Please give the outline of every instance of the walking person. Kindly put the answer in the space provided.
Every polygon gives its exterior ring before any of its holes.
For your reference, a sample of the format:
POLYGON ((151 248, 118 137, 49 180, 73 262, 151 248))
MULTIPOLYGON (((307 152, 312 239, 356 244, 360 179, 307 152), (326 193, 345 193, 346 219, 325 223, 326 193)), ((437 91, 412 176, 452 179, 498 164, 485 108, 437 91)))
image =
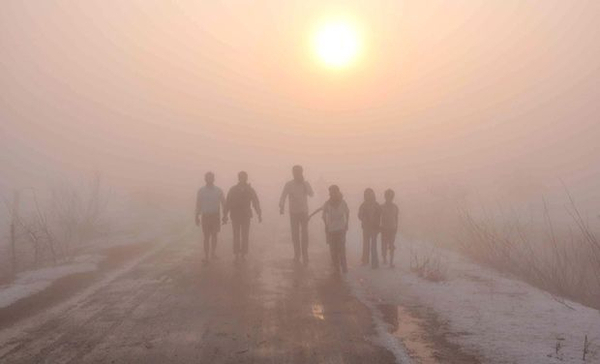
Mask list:
POLYGON ((294 249, 294 260, 299 263, 301 257, 304 265, 307 265, 309 260, 308 255, 308 245, 309 241, 308 232, 308 197, 312 197, 314 193, 310 183, 304 179, 302 166, 296 164, 292 169, 293 179, 285 184, 281 195, 279 204, 280 210, 280 214, 284 214, 286 200, 289 200, 289 210, 292 240, 294 249))
POLYGON ((233 231, 233 249, 236 262, 240 259, 244 260, 248 252, 250 223, 253 215, 252 208, 256 213, 259 223, 262 222, 262 215, 259 201, 256 192, 248 182, 248 175, 245 171, 238 172, 238 183, 229 190, 225 203, 223 218, 223 224, 226 224, 230 215, 233 231))
POLYGON ((381 239, 382 247, 383 263, 386 264, 387 254, 389 251, 389 264, 390 268, 394 268, 394 263, 395 241, 398 227, 399 213, 398 206, 393 201, 396 193, 391 189, 387 189, 384 193, 385 202, 381 206, 381 239))
POLYGON ((379 268, 379 264, 377 250, 377 236, 380 228, 381 208, 376 199, 373 189, 367 188, 364 192, 364 200, 359 209, 358 215, 363 232, 363 245, 362 264, 365 265, 369 264, 369 256, 372 269, 379 268))
POLYGON ((335 274, 340 274, 340 268, 343 273, 347 273, 347 268, 346 249, 345 245, 349 219, 349 209, 337 185, 331 185, 329 189, 330 198, 322 207, 311 214, 310 217, 321 211, 323 220, 325 224, 326 236, 326 241, 329 245, 333 265, 335 274))
POLYGON ((205 185, 197 192, 195 216, 195 222, 197 226, 201 225, 203 234, 204 250, 205 255, 204 262, 208 263, 210 259, 216 259, 217 236, 220 230, 221 214, 221 208, 225 202, 222 190, 214 184, 215 177, 212 172, 205 173, 205 185))

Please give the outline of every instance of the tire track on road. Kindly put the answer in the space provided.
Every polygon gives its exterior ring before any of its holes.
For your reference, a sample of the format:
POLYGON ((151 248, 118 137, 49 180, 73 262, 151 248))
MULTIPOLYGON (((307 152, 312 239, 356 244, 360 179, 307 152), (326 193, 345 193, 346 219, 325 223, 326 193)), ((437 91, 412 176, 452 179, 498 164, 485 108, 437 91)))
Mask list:
POLYGON ((52 320, 58 319, 68 311, 73 312, 81 312, 86 300, 99 291, 134 269, 142 263, 159 253, 171 244, 181 241, 189 232, 185 232, 172 238, 166 238, 161 242, 147 252, 127 263, 122 267, 111 272, 98 282, 76 294, 72 297, 61 303, 47 310, 22 321, 0 332, 0 359, 1 359, 19 350, 29 341, 28 336, 33 333, 35 328, 43 328, 46 324, 52 320))

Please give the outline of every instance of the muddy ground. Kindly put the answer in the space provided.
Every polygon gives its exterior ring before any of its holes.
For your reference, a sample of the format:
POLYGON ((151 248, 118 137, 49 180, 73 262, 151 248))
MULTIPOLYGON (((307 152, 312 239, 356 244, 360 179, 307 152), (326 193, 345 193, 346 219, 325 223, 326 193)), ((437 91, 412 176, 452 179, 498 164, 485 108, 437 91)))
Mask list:
MULTIPOLYGON (((219 260, 208 265, 201 263, 202 253, 196 238, 189 235, 170 241, 114 278, 104 280, 87 275, 70 277, 58 282, 50 290, 28 299, 0 313, 0 362, 17 363, 393 363, 397 360, 390 351, 373 343, 374 330, 372 312, 352 295, 344 280, 330 274, 328 252, 321 241, 312 241, 310 265, 306 268, 293 262, 291 246, 286 233, 263 225, 255 229, 249 258, 245 262, 233 263, 230 240, 224 233, 219 246, 219 260), (45 313, 40 307, 45 303, 53 303, 71 295, 70 300, 45 313), (78 297, 75 291, 85 284, 96 288, 78 297)), ((398 313, 385 306, 379 306, 400 341, 406 340, 409 348, 427 348, 425 357, 413 354, 413 362, 477 362, 475 357, 467 355, 447 341, 432 316, 408 321, 409 313, 415 311, 414 306, 398 313), (409 329, 399 330, 404 321, 409 329)), ((127 261, 127 257, 115 253, 102 267, 102 271, 127 261)))

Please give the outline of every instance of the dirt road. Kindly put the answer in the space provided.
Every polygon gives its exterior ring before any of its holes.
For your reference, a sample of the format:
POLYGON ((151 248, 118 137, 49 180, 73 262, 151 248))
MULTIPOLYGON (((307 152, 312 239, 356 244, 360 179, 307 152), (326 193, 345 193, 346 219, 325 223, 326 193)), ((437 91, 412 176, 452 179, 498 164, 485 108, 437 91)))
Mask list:
POLYGON ((373 332, 371 312, 352 296, 344 282, 330 275, 326 250, 316 241, 311 249, 312 261, 308 268, 295 265, 291 259, 291 245, 282 231, 275 232, 263 226, 254 231, 250 257, 245 263, 233 263, 228 233, 224 235, 219 248, 220 260, 205 267, 201 262, 201 250, 195 238, 189 237, 171 242, 89 293, 22 330, 15 324, 0 342, 0 362, 9 363, 322 363, 392 363, 396 360, 390 352, 371 343, 369 337, 373 332))

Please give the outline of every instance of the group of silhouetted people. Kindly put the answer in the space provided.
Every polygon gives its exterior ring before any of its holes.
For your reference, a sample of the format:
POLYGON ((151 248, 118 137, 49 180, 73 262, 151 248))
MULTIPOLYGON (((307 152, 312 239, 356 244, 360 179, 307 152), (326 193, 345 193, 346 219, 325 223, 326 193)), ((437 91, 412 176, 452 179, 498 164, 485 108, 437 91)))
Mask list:
POLYGON ((197 195, 195 219, 197 226, 201 224, 204 238, 205 263, 216 258, 217 235, 220 230, 221 223, 226 224, 230 216, 233 233, 233 248, 236 261, 240 259, 244 259, 248 252, 250 223, 253 215, 252 208, 256 212, 259 222, 263 221, 259 200, 255 191, 248 182, 247 172, 238 172, 238 183, 231 187, 225 199, 221 189, 214 184, 215 177, 212 172, 206 173, 205 178, 206 185, 199 190, 197 195), (221 219, 221 207, 223 207, 223 213, 221 219))
MULTIPOLYGON (((333 184, 329 188, 329 199, 318 209, 309 215, 308 200, 314 193, 310 183, 304 179, 303 168, 297 165, 292 168, 293 179, 286 183, 283 189, 279 203, 280 213, 284 214, 286 200, 288 205, 294 254, 294 260, 305 265, 309 264, 308 249, 309 242, 308 225, 310 218, 320 212, 325 226, 326 243, 328 243, 335 272, 347 272, 346 246, 346 236, 349 220, 349 209, 338 186, 333 184)), ((205 257, 203 262, 207 263, 217 258, 216 254, 217 236, 220 230, 221 224, 226 224, 230 218, 233 231, 233 249, 236 261, 245 259, 248 253, 250 225, 254 210, 260 223, 262 216, 259 199, 255 191, 249 183, 247 172, 238 172, 238 183, 229 189, 226 198, 220 188, 214 185, 215 177, 212 172, 205 173, 205 185, 197 192, 195 219, 197 225, 202 225, 205 257)), ((394 201, 394 191, 389 189, 384 192, 385 201, 382 205, 377 202, 375 193, 370 187, 364 191, 364 200, 359 209, 358 215, 363 232, 363 241, 362 264, 367 266, 370 262, 372 268, 379 268, 379 260, 377 246, 378 237, 381 233, 381 248, 384 265, 389 262, 390 267, 394 267, 394 255, 396 234, 398 228, 399 210, 394 201)))

